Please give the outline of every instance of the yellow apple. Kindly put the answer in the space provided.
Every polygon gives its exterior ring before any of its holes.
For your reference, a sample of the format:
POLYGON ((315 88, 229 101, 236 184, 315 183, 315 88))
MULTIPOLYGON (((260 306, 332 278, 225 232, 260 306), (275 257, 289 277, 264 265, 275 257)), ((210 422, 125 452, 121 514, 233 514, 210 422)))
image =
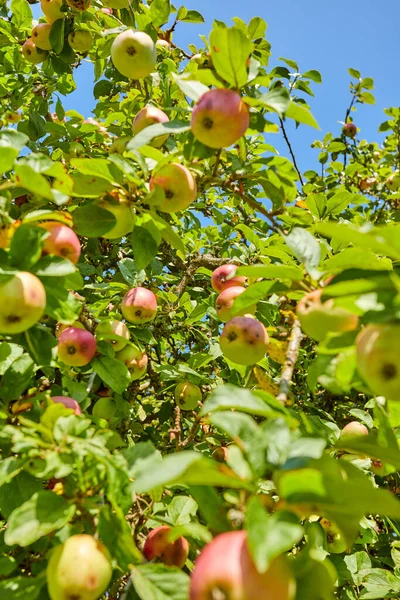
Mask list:
POLYGON ((22 47, 22 54, 26 60, 32 64, 38 64, 44 61, 47 56, 48 56, 48 52, 42 50, 36 47, 36 46, 30 37, 25 42, 22 47))
POLYGON ((184 166, 177 163, 170 163, 161 167, 153 176, 150 182, 150 189, 152 190, 158 187, 162 188, 164 192, 164 197, 160 200, 154 200, 153 205, 161 211, 168 213, 173 213, 181 211, 187 208, 197 197, 197 188, 195 179, 189 170, 184 166))
POLYGON ((147 33, 135 31, 132 29, 127 29, 116 37, 111 48, 111 56, 115 67, 121 74, 130 79, 141 79, 147 76, 154 70, 156 62, 156 50, 155 45, 151 37, 147 33))
POLYGON ((92 45, 92 36, 90 32, 85 30, 79 30, 79 29, 71 32, 68 36, 68 42, 71 48, 80 53, 86 53, 91 49, 92 45))
POLYGON ((36 276, 28 272, 21 271, 5 282, 0 282, 0 333, 5 334, 15 334, 23 332, 31 327, 40 320, 44 313, 46 305, 46 294, 42 283, 36 276))
POLYGON ((49 38, 52 26, 52 24, 46 23, 40 23, 32 30, 31 37, 32 40, 39 49, 48 51, 53 49, 50 43, 49 38))

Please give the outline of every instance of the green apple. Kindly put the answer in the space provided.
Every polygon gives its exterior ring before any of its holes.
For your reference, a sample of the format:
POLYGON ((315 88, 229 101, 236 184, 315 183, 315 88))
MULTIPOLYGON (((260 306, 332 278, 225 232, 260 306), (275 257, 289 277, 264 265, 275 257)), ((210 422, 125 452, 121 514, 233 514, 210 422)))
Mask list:
POLYGON ((116 411, 116 405, 112 398, 108 397, 103 397, 96 401, 93 407, 92 411, 92 415, 96 418, 103 419, 107 421, 111 420, 114 416, 116 411))
POLYGON ((249 316, 239 316, 234 318, 226 324, 220 338, 220 347, 225 357, 235 363, 243 365, 252 365, 257 363, 264 357, 267 350, 269 339, 267 332, 263 324, 256 319, 249 316))
MULTIPOLYGON (((159 123, 164 123, 169 121, 168 116, 163 111, 156 107, 149 105, 140 110, 135 117, 132 126, 133 133, 136 135, 145 128, 151 125, 159 123)), ((153 138, 150 145, 157 148, 162 146, 168 138, 168 135, 164 135, 153 138)))
POLYGON ((121 310, 124 317, 130 323, 137 325, 142 325, 155 319, 157 311, 157 299, 152 291, 142 287, 137 287, 129 290, 125 295, 122 301, 121 310))
POLYGON ((141 79, 147 76, 154 70, 156 62, 156 50, 155 45, 152 39, 148 34, 131 29, 127 29, 116 37, 111 48, 111 56, 115 67, 121 74, 130 79, 141 79))
POLYGON ((83 11, 87 10, 90 6, 91 2, 91 0, 66 0, 68 6, 74 10, 79 11, 83 11))
POLYGON ((39 224, 50 234, 43 242, 43 254, 56 255, 68 259, 74 264, 78 262, 81 252, 81 248, 79 239, 73 230, 69 227, 57 221, 49 221, 39 224))
POLYGON ((400 175, 397 171, 387 178, 386 183, 387 188, 392 192, 395 192, 399 190, 400 186, 400 175))
POLYGON ((107 197, 107 200, 98 201, 98 206, 112 213, 116 219, 116 224, 107 232, 100 236, 106 239, 118 239, 126 235, 132 231, 134 225, 134 221, 132 211, 129 205, 125 202, 116 200, 111 197, 107 197))
POLYGON ((52 50, 52 47, 50 43, 49 38, 52 26, 52 24, 46 23, 40 23, 32 30, 31 37, 32 41, 35 43, 36 47, 42 50, 52 50))
POLYGON ((42 11, 46 17, 46 20, 51 23, 59 19, 65 18, 66 14, 65 12, 61 11, 63 0, 41 0, 41 7, 42 11))
POLYGON ((148 361, 148 355, 132 344, 128 344, 120 351, 116 354, 116 358, 124 363, 127 367, 130 373, 131 378, 132 382, 139 379, 146 373, 148 361))
POLYGON ((338 527, 331 521, 323 517, 319 522, 325 531, 326 535, 327 548, 330 553, 341 553, 345 551, 347 547, 347 543, 343 538, 341 533, 338 527))
MULTIPOLYGON (((244 292, 245 292, 245 288, 241 286, 232 286, 225 289, 220 293, 216 300, 216 312, 219 319, 224 322, 227 322, 233 318, 232 309, 235 299, 244 292)), ((251 306, 248 306, 235 316, 241 316, 248 313, 252 314, 256 312, 257 305, 255 304, 251 306)))
POLYGON ((343 332, 355 330, 358 326, 358 316, 344 308, 334 306, 334 300, 330 299, 324 302, 321 302, 322 289, 318 289, 305 295, 299 302, 297 306, 297 313, 302 329, 305 334, 318 341, 322 341, 331 332, 343 332))
POLYGON ((92 36, 90 32, 85 30, 81 30, 77 29, 68 34, 68 43, 72 49, 79 53, 87 53, 91 49, 93 40, 92 41, 92 36))
POLYGON ((108 341, 112 344, 115 351, 118 352, 124 348, 127 344, 130 338, 130 333, 128 327, 122 321, 111 319, 107 319, 99 323, 96 328, 96 336, 100 338, 103 336, 107 339, 107 334, 108 335, 119 336, 120 339, 108 339, 108 341))
POLYGON ((175 389, 175 399, 177 406, 183 410, 193 410, 197 408, 199 403, 202 399, 202 395, 201 390, 198 386, 190 382, 186 381, 177 385, 175 389))
POLYGON ((30 328, 40 320, 44 313, 46 305, 46 293, 42 283, 36 276, 28 272, 20 271, 10 279, 0 283, 0 333, 5 334, 15 334, 23 332, 30 328))

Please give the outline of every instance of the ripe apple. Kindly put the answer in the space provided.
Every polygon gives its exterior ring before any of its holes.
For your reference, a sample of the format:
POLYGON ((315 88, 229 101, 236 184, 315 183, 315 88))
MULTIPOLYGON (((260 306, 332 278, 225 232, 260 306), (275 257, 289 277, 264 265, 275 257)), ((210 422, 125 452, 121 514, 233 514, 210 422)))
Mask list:
POLYGON ((394 323, 377 325, 369 324, 357 335, 356 346, 357 366, 359 373, 370 389, 375 395, 381 395, 393 401, 400 401, 400 365, 399 361, 400 341, 400 323, 394 323))
POLYGON ((82 412, 80 407, 77 401, 72 398, 63 396, 55 396, 51 398, 53 402, 63 404, 64 406, 73 410, 75 415, 79 415, 83 413, 82 412))
POLYGON ((358 326, 358 316, 344 308, 334 306, 334 300, 330 299, 324 302, 321 302, 322 289, 318 289, 305 295, 299 302, 297 306, 297 313, 302 329, 305 334, 318 341, 322 341, 330 332, 343 332, 355 330, 358 326))
POLYGON ((89 535, 79 534, 68 538, 65 543, 55 548, 50 557, 47 567, 47 582, 49 595, 52 600, 98 600, 106 590, 111 580, 112 574, 111 558, 107 549, 101 542, 89 535))
POLYGON ((103 397, 95 402, 92 410, 92 414, 95 418, 102 419, 109 421, 114 417, 116 410, 116 405, 112 398, 108 397, 103 397))
POLYGON ((183 567, 187 559, 189 552, 189 545, 187 541, 184 537, 180 537, 173 541, 169 541, 168 537, 171 527, 164 525, 156 528, 149 533, 144 544, 143 551, 146 560, 151 561, 155 559, 158 559, 165 564, 171 566, 175 566, 179 568, 183 567))
POLYGON ((71 324, 72 325, 67 324, 57 323, 55 333, 57 338, 59 337, 62 332, 66 329, 70 327, 79 328, 83 330, 87 329, 84 326, 81 322, 77 321, 76 321, 71 324))
POLYGON ((49 236, 43 241, 43 254, 56 255, 70 260, 74 265, 78 262, 81 252, 81 248, 79 240, 74 231, 69 227, 56 221, 48 221, 40 224, 40 226, 49 232, 49 236))
POLYGON ((87 53, 91 49, 92 45, 92 36, 90 32, 85 30, 81 30, 77 29, 68 34, 68 42, 71 48, 79 53, 87 53))
POLYGON ((111 56, 115 67, 121 74, 130 79, 141 79, 147 76, 154 70, 156 63, 156 50, 155 45, 151 37, 146 33, 127 29, 116 37, 111 48, 111 56))
POLYGON ((369 434, 368 428, 361 423, 356 421, 352 421, 343 428, 341 432, 341 437, 343 438, 347 437, 362 436, 369 434))
POLYGON ((215 89, 209 91, 202 95, 193 110, 191 121, 191 128, 194 135, 198 140, 207 146, 218 149, 228 147, 235 143, 245 133, 249 126, 249 111, 247 106, 243 101, 240 95, 235 91, 227 89, 215 89))
POLYGON ((44 61, 48 54, 47 52, 37 48, 31 38, 28 38, 24 43, 22 47, 22 54, 26 60, 32 64, 38 64, 44 61))
POLYGON ((360 181, 359 186, 360 191, 367 191, 371 188, 376 185, 377 181, 377 179, 375 178, 365 178, 360 181))
POLYGON ((212 458, 218 462, 226 462, 228 455, 228 448, 223 446, 220 446, 214 450, 212 454, 212 458))
MULTIPOLYGON (((225 289, 220 293, 216 300, 216 310, 218 318, 223 322, 227 322, 233 318, 232 309, 235 299, 245 291, 245 288, 240 286, 233 286, 225 289)), ((248 313, 253 314, 255 313, 257 306, 256 304, 249 307, 247 307, 237 314, 236 316, 241 316, 248 313)))
POLYGON ((156 297, 152 291, 142 287, 137 287, 129 290, 125 295, 122 301, 121 309, 124 317, 127 321, 136 325, 141 325, 153 320, 155 318, 157 310, 157 302, 156 297))
POLYGON ((342 535, 338 527, 332 522, 326 518, 322 518, 319 522, 325 531, 326 534, 327 548, 330 553, 341 553, 345 551, 347 547, 347 543, 342 537, 342 535))
POLYGON ((66 0, 68 6, 74 10, 79 11, 83 11, 87 10, 90 6, 91 2, 91 0, 66 0))
POLYGON ((284 557, 280 556, 272 561, 266 572, 262 574, 258 573, 248 548, 245 531, 230 531, 216 536, 213 541, 207 544, 197 559, 192 573, 190 587, 190 600, 209 600, 213 599, 234 600, 293 600, 296 588, 295 580, 284 557))
POLYGON ((152 177, 150 183, 150 189, 152 190, 156 187, 162 188, 164 192, 164 198, 159 201, 154 201, 154 206, 163 212, 170 213, 178 212, 186 209, 197 197, 197 187, 195 179, 189 170, 183 165, 176 163, 170 163, 161 167, 152 177))
POLYGON ((267 332, 263 324, 256 319, 248 316, 239 316, 234 318, 225 325, 220 338, 220 347, 225 357, 235 363, 245 365, 253 365, 260 361, 265 355, 269 340, 267 332))
POLYGON ((386 182, 386 186, 391 192, 395 192, 399 190, 400 186, 400 175, 397 171, 387 178, 386 182))
POLYGON ((42 283, 36 276, 28 272, 20 271, 10 279, 4 282, 0 282, 0 333, 5 334, 15 334, 23 332, 31 327, 40 320, 44 313, 46 305, 46 294, 42 283))
POLYGON ((357 132, 357 128, 355 124, 351 122, 349 122, 344 125, 342 129, 342 133, 347 137, 353 138, 356 136, 357 132))
POLYGON ((228 288, 233 287, 244 286, 247 278, 244 276, 233 276, 236 272, 238 267, 232 264, 224 264, 214 270, 211 279, 211 284, 213 289, 219 293, 228 288))
POLYGON ((71 366, 80 367, 89 364, 96 352, 96 341, 94 337, 89 331, 74 327, 67 327, 60 335, 58 339, 58 358, 64 363, 71 366))
POLYGON ((113 335, 121 337, 119 340, 109 339, 107 340, 113 345, 115 352, 122 350, 126 345, 130 338, 130 333, 128 328, 123 322, 118 320, 109 319, 100 322, 97 326, 96 331, 96 335, 101 338, 102 336, 113 335))
POLYGON ((36 47, 42 50, 52 50, 52 47, 50 43, 49 38, 52 26, 52 24, 46 23, 39 23, 32 31, 31 38, 34 43, 36 47))
POLYGON ((175 399, 177 406, 184 410, 193 410, 197 408, 199 403, 202 399, 202 393, 200 387, 190 382, 186 381, 177 385, 175 389, 175 399))
POLYGON ((109 8, 116 9, 128 8, 129 6, 129 0, 103 0, 103 2, 104 6, 109 8))
MULTIPOLYGON (((140 110, 135 117, 132 126, 133 133, 136 135, 145 128, 151 125, 159 123, 164 123, 169 121, 168 116, 163 111, 156 107, 149 105, 140 110)), ((159 136, 153 139, 150 145, 157 148, 162 146, 168 138, 168 134, 167 135, 159 136)))
POLYGON ((124 363, 127 367, 130 372, 132 382, 133 381, 138 380, 145 374, 147 369, 148 357, 146 353, 141 351, 140 349, 133 345, 129 344, 124 348, 116 354, 116 358, 124 363))
POLYGON ((59 19, 65 18, 66 14, 65 12, 61 11, 63 0, 41 0, 41 7, 42 11, 46 17, 49 22, 53 22, 59 19))
POLYGON ((115 217, 117 222, 110 230, 100 236, 106 239, 118 239, 125 236, 132 231, 134 224, 133 214, 130 206, 122 201, 115 200, 108 195, 107 200, 102 200, 98 202, 98 206, 112 213, 115 217))

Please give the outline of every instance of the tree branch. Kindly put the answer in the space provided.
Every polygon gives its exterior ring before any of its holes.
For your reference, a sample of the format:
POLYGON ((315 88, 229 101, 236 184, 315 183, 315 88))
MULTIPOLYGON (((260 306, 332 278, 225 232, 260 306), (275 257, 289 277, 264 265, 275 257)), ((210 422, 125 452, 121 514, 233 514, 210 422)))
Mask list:
POLYGON ((181 441, 179 445, 179 449, 183 449, 189 445, 194 439, 201 421, 201 416, 197 415, 195 420, 186 439, 181 441))
POLYGON ((285 129, 284 122, 282 118, 279 118, 281 130, 282 130, 283 136, 285 140, 289 150, 292 160, 300 181, 302 187, 304 186, 304 182, 299 168, 296 161, 295 155, 285 129))
POLYGON ((300 345, 303 335, 301 329, 299 320, 296 317, 293 324, 285 361, 282 369, 278 395, 277 400, 285 405, 287 402, 292 378, 295 365, 297 361, 299 352, 300 345))
POLYGON ((216 258, 209 254, 203 254, 205 255, 200 255, 193 259, 186 270, 183 275, 180 283, 176 286, 175 290, 175 294, 180 297, 191 280, 197 269, 202 266, 208 267, 215 268, 230 261, 230 259, 224 258, 216 258))

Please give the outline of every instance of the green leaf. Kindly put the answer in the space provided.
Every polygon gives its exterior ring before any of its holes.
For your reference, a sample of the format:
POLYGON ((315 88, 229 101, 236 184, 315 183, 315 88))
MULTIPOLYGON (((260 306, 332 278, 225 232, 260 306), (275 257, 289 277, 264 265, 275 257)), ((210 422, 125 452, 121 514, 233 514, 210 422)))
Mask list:
POLYGON ((159 244, 147 228, 140 226, 135 226, 130 237, 135 262, 138 270, 145 269, 157 254, 159 244))
POLYGON ((239 267, 236 273, 238 275, 243 275, 254 278, 258 278, 263 277, 269 279, 280 279, 303 280, 303 273, 302 269, 298 267, 275 264, 270 264, 266 265, 260 264, 251 266, 239 267))
POLYGON ((251 105, 260 106, 268 110, 276 112, 281 118, 284 115, 288 108, 290 103, 290 97, 289 93, 286 88, 275 88, 271 90, 266 93, 257 95, 255 98, 246 98, 246 102, 247 102, 251 105))
POLYGON ((138 266, 134 260, 130 258, 124 258, 118 262, 118 267, 122 275, 127 283, 133 287, 141 284, 146 278, 146 274, 143 270, 138 268, 138 266))
POLYGON ((94 203, 90 203, 79 207, 73 212, 74 225, 78 234, 87 237, 100 237, 112 229, 116 224, 116 218, 114 214, 101 207, 94 203))
POLYGON ((179 20, 183 22, 198 23, 204 23, 204 18, 201 14, 201 13, 195 10, 187 10, 185 15, 184 17, 179 19, 179 20))
POLYGON ((246 84, 248 76, 247 71, 246 62, 253 49, 253 44, 241 28, 235 26, 231 28, 223 28, 215 25, 210 35, 210 44, 211 56, 214 67, 219 76, 233 86, 238 89, 246 84))
POLYGON ((26 577, 20 576, 0 581, 0 595, 3 600, 28 600, 36 600, 46 583, 45 573, 43 573, 36 577, 26 577))
POLYGON ((7 402, 17 399, 28 387, 34 372, 34 362, 28 354, 24 353, 13 361, 0 381, 0 398, 7 402))
POLYGON ((319 125, 309 110, 309 109, 302 105, 296 103, 292 101, 289 106, 285 113, 285 117, 293 119, 298 123, 305 124, 317 129, 320 129, 319 125))
POLYGON ((133 569, 131 578, 135 592, 130 596, 130 600, 187 600, 189 596, 189 588, 190 580, 189 576, 180 569, 173 567, 169 567, 165 565, 152 563, 139 566, 133 569))
POLYGON ((57 495, 50 491, 42 491, 34 494, 31 499, 25 502, 12 512, 8 521, 8 527, 5 534, 5 543, 10 546, 15 544, 25 547, 33 543, 37 540, 46 535, 61 528, 71 520, 75 512, 75 505, 64 498, 57 495))
POLYGON ((251 307, 267 296, 273 286, 275 286, 275 281, 262 281, 251 285, 241 294, 234 301, 231 311, 233 316, 238 314, 246 309, 251 307))
POLYGON ((253 17, 250 21, 248 27, 248 32, 250 39, 254 40, 257 39, 262 38, 266 35, 267 26, 266 22, 260 17, 253 17))
POLYGON ((142 560, 141 554, 134 544, 133 540, 132 531, 121 510, 105 505, 100 509, 98 529, 100 538, 109 550, 120 568, 125 572, 129 570, 134 564, 140 564, 142 560))
POLYGON ((33 17, 31 9, 29 3, 25 2, 20 2, 20 0, 12 0, 10 7, 12 15, 12 21, 16 29, 21 29, 30 30, 32 26, 32 21, 33 17))
POLYGON ((332 238, 345 244, 350 244, 364 248, 368 248, 378 254, 390 257, 396 260, 400 260, 400 227, 397 225, 388 225, 384 227, 373 227, 369 225, 361 228, 347 223, 336 223, 331 222, 317 224, 315 228, 317 232, 330 239, 332 238))
POLYGON ((199 511, 208 527, 214 534, 221 533, 230 529, 230 524, 226 514, 224 502, 219 493, 212 487, 206 485, 202 486, 189 486, 189 492, 198 505, 199 511))
POLYGON ((94 358, 91 364, 94 370, 104 382, 108 386, 117 393, 121 394, 128 388, 130 381, 130 376, 127 367, 119 360, 105 356, 100 356, 94 358))
POLYGON ((57 19, 52 25, 50 33, 49 40, 50 44, 55 52, 58 54, 62 51, 64 44, 65 31, 64 33, 65 25, 65 19, 57 19))
POLYGON ((252 414, 262 416, 270 416, 271 410, 261 398, 252 393, 248 390, 235 387, 231 385, 227 385, 216 388, 205 402, 199 414, 204 415, 223 410, 228 410, 233 409, 252 414))
POLYGON ((377 257, 375 253, 365 248, 348 248, 343 250, 334 256, 325 260, 320 267, 324 270, 333 271, 353 268, 373 270, 392 270, 393 268, 391 259, 377 257))
MULTIPOLYGON (((180 134, 190 130, 190 126, 184 122, 175 120, 164 123, 159 123, 146 127, 131 140, 127 144, 126 149, 129 151, 137 150, 147 145, 155 138, 161 135, 180 134)), ((187 87, 187 83, 191 90, 195 86, 197 90, 198 85, 203 85, 196 82, 191 81, 189 82, 184 82, 183 87, 187 87)), ((207 87, 205 91, 209 91, 207 87)))
POLYGON ((88 198, 97 198, 112 190, 114 186, 111 182, 103 178, 79 173, 72 173, 71 177, 73 181, 73 189, 70 195, 74 196, 88 198))
POLYGON ((38 196, 41 196, 49 200, 53 201, 54 199, 50 184, 44 176, 37 172, 30 166, 26 164, 16 164, 15 168, 15 172, 19 185, 38 196))
POLYGON ((76 273, 76 268, 74 264, 67 259, 54 255, 47 255, 40 259, 31 270, 39 277, 64 277, 76 273))
POLYGON ((52 358, 52 350, 57 344, 57 340, 49 329, 43 325, 37 324, 24 333, 27 344, 27 348, 29 353, 37 365, 41 367, 51 364, 52 358))
POLYGON ((291 249, 300 262, 304 265, 310 275, 316 279, 319 277, 318 267, 320 262, 321 252, 319 243, 307 229, 296 227, 288 234, 283 236, 286 243, 291 249))
POLYGON ((116 181, 116 172, 115 165, 106 159, 94 158, 74 158, 70 160, 71 164, 79 173, 97 178, 98 177, 109 182, 113 185, 118 185, 118 181, 116 181))
POLYGON ((22 270, 29 270, 40 258, 42 251, 42 240, 48 235, 45 229, 26 224, 26 225, 23 224, 17 228, 12 238, 9 252, 11 265, 22 270))
POLYGON ((327 206, 326 215, 337 215, 347 208, 350 204, 355 203, 360 203, 361 197, 364 202, 364 199, 359 194, 351 193, 347 191, 339 191, 329 198, 327 202, 327 206))
POLYGON ((7 483, 0 486, 0 507, 1 513, 5 518, 9 518, 10 514, 23 503, 31 498, 33 494, 43 489, 41 482, 36 478, 29 474, 23 471, 22 471, 7 483))
POLYGON ((19 150, 13 147, 2 146, 0 143, 0 172, 1 174, 5 173, 9 171, 13 168, 15 159, 16 159, 19 153, 19 150))
POLYGON ((318 70, 310 70, 303 73, 303 75, 304 78, 310 79, 316 83, 321 84, 322 82, 322 77, 318 70))
POLYGON ((170 0, 154 0, 151 4, 149 12, 149 16, 155 28, 161 27, 163 25, 167 22, 171 11, 170 0))

